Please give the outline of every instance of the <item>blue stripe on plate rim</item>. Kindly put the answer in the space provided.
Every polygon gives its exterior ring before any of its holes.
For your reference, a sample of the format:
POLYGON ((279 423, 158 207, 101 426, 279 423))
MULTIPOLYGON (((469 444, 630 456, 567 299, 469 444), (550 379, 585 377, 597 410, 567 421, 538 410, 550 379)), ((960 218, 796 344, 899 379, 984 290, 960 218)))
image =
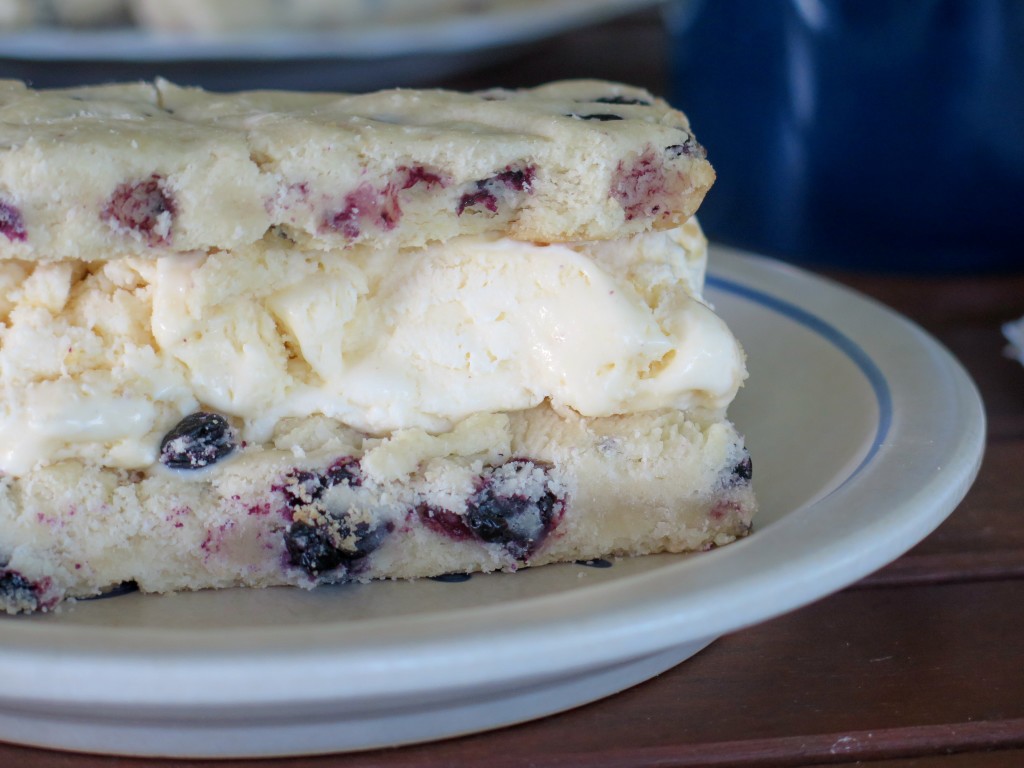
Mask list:
POLYGON ((872 389, 878 406, 878 421, 872 442, 866 454, 860 463, 853 471, 832 493, 848 483, 869 465, 886 439, 891 428, 893 411, 892 397, 888 383, 880 368, 859 344, 827 321, 803 308, 765 292, 724 277, 709 274, 706 279, 706 286, 748 300, 789 319, 817 334, 837 348, 853 362, 865 377, 872 389))

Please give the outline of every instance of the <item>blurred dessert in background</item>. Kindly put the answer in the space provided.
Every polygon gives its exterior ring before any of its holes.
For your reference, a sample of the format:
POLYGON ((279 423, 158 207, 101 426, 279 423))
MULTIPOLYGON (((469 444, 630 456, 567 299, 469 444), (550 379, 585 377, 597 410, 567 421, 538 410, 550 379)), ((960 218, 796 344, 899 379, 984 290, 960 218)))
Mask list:
POLYGON ((543 6, 543 0, 176 0, 172 3, 165 0, 0 0, 0 30, 45 26, 88 28, 133 25, 146 29, 166 32, 225 33, 253 31, 324 30, 351 25, 366 25, 415 22, 458 15, 481 13, 501 7, 543 6))

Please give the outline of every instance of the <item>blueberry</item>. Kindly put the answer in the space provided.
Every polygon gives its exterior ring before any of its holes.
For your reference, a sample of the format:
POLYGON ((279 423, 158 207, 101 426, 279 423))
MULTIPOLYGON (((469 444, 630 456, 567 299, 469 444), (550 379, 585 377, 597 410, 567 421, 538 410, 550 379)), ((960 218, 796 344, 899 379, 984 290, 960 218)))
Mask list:
POLYGON ((707 157, 706 149, 700 144, 689 137, 681 144, 671 145, 665 148, 666 155, 671 159, 675 159, 682 155, 703 159, 707 157))
POLYGON ((394 529, 392 524, 373 527, 363 521, 352 527, 346 519, 329 516, 327 522, 317 525, 299 521, 294 522, 285 534, 285 542, 291 564, 302 568, 313 577, 333 571, 344 565, 348 570, 379 547, 386 535, 394 529))
POLYGON ((22 612, 32 612, 38 609, 39 603, 36 587, 19 572, 5 570, 0 573, 0 603, 4 604, 11 610, 22 612))
POLYGON ((13 242, 25 241, 27 236, 22 215, 19 209, 7 202, 0 200, 0 233, 7 237, 7 239, 13 242))
POLYGON ((462 583, 468 581, 472 578, 472 574, 468 573, 448 573, 436 576, 428 577, 432 580, 444 583, 462 583))
POLYGON ((371 527, 372 526, 364 522, 357 523, 354 530, 356 541, 351 550, 354 556, 352 560, 361 560, 379 548, 389 534, 394 531, 394 525, 391 521, 371 527))
POLYGON ((612 121, 623 120, 624 118, 619 115, 608 113, 582 114, 577 114, 568 114, 565 116, 583 120, 612 121))
POLYGON ((227 420, 218 414, 200 411, 187 416, 165 435, 161 443, 160 461, 171 469, 199 469, 215 463, 232 453, 237 448, 234 438, 234 432, 227 420))
POLYGON ((732 471, 733 476, 739 481, 746 482, 750 482, 752 479, 752 458, 748 455, 734 467, 732 471))
POLYGON ((551 515, 555 500, 553 495, 547 494, 536 503, 523 496, 500 497, 485 492, 476 497, 467 508, 466 523, 476 537, 488 543, 502 544, 516 559, 526 558, 546 537, 546 527, 551 515))
POLYGON ((628 105, 651 106, 652 102, 642 99, 621 96, 616 94, 615 96, 600 97, 593 100, 596 103, 601 103, 617 105, 628 105))
POLYGON ((301 567, 313 576, 336 569, 343 562, 342 551, 334 546, 330 533, 326 528, 314 526, 300 522, 295 522, 290 527, 285 537, 285 542, 291 564, 301 567))
POLYGON ((481 488, 468 500, 465 523, 475 537, 485 542, 503 546, 510 555, 520 560, 528 557, 541 545, 557 523, 565 503, 553 493, 546 480, 542 491, 529 487, 537 482, 535 470, 539 468, 548 473, 546 468, 530 460, 516 459, 494 469, 481 488))

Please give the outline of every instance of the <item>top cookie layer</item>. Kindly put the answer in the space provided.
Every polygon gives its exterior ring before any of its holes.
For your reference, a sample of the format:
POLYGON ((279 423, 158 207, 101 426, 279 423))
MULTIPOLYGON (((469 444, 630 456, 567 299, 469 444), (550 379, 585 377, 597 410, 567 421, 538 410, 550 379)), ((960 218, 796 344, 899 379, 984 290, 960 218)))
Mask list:
POLYGON ((15 81, 0 82, 0 258, 105 260, 126 256, 158 257, 178 252, 233 249, 260 240, 271 230, 310 249, 333 249, 357 244, 417 247, 458 235, 491 233, 536 242, 600 240, 677 226, 693 215, 715 176, 684 115, 643 90, 601 81, 564 81, 528 90, 495 90, 471 94, 432 90, 392 90, 363 95, 257 92, 214 94, 161 81, 36 92, 15 81))

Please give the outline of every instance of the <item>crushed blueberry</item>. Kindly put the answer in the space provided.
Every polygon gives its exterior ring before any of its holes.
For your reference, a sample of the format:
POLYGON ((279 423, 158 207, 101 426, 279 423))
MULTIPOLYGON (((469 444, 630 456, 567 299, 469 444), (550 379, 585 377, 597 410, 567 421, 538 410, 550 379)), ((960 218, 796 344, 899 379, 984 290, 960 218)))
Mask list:
POLYGON ((22 215, 19 209, 6 201, 0 200, 0 232, 12 242, 24 242, 27 238, 27 234, 22 215))
POLYGON ((364 225, 370 224, 384 231, 391 231, 401 219, 402 212, 394 185, 388 184, 380 191, 367 181, 345 196, 343 207, 340 211, 326 213, 321 224, 323 229, 341 232, 348 239, 358 239, 364 225))
POLYGON ((313 504, 320 500, 327 489, 342 484, 358 488, 362 483, 360 460, 347 456, 337 460, 321 474, 312 470, 294 469, 286 475, 283 484, 274 488, 282 492, 289 507, 313 504))
POLYGON ((328 516, 328 522, 317 525, 299 521, 294 522, 285 534, 285 542, 290 564, 300 567, 313 577, 336 570, 343 565, 347 571, 380 546, 383 540, 393 529, 393 524, 373 527, 363 521, 351 526, 345 517, 328 516))
POLYGON ((484 181, 494 181, 502 184, 509 189, 518 192, 532 192, 536 169, 532 164, 521 168, 515 168, 508 166, 489 180, 484 181))
POLYGON ((479 489, 468 501, 465 522, 476 538, 486 542, 503 546, 509 554, 519 560, 527 558, 541 545, 557 524, 564 509, 564 502, 551 490, 546 466, 527 459, 514 459, 492 470, 479 489), (539 468, 544 474, 543 488, 538 491, 534 486, 539 482, 535 474, 539 468))
POLYGON ((215 463, 232 453, 237 447, 234 431, 226 419, 219 414, 200 411, 188 415, 164 436, 160 448, 160 462, 171 469, 199 469, 215 463))
POLYGON ((594 99, 592 102, 616 105, 628 105, 651 106, 652 102, 648 100, 623 96, 619 95, 607 96, 594 99))
POLYGON ((0 601, 7 606, 9 610, 28 612, 33 612, 39 608, 39 598, 36 586, 17 571, 3 570, 0 574, 0 601))
POLYGON ((503 188, 515 192, 523 192, 532 193, 536 170, 535 166, 529 165, 521 167, 506 166, 504 170, 499 172, 493 176, 475 182, 476 190, 462 195, 456 209, 457 216, 461 216, 466 209, 482 205, 491 212, 497 212, 498 206, 498 198, 495 193, 503 188))
POLYGON ((287 476, 285 483, 280 488, 289 506, 294 507, 313 503, 321 498, 326 487, 323 476, 315 472, 303 470, 295 470, 287 476))
POLYGON ((417 515, 424 526, 436 533, 441 534, 458 541, 473 539, 473 533, 467 525, 462 516, 450 510, 422 503, 416 510, 417 515))
POLYGON ((494 194, 485 189, 480 189, 475 192, 463 194, 455 211, 459 217, 464 213, 466 209, 482 205, 492 212, 497 212, 497 199, 494 194))
POLYGON ((343 483, 352 486, 360 486, 362 483, 362 474, 360 461, 354 457, 348 456, 337 460, 324 472, 324 479, 329 487, 343 483))
POLYGON ((176 205, 174 199, 166 189, 163 177, 155 173, 146 180, 124 183, 117 187, 109 199, 101 214, 103 219, 114 224, 119 228, 139 233, 150 246, 167 245, 170 241, 170 220, 176 213, 176 205))

